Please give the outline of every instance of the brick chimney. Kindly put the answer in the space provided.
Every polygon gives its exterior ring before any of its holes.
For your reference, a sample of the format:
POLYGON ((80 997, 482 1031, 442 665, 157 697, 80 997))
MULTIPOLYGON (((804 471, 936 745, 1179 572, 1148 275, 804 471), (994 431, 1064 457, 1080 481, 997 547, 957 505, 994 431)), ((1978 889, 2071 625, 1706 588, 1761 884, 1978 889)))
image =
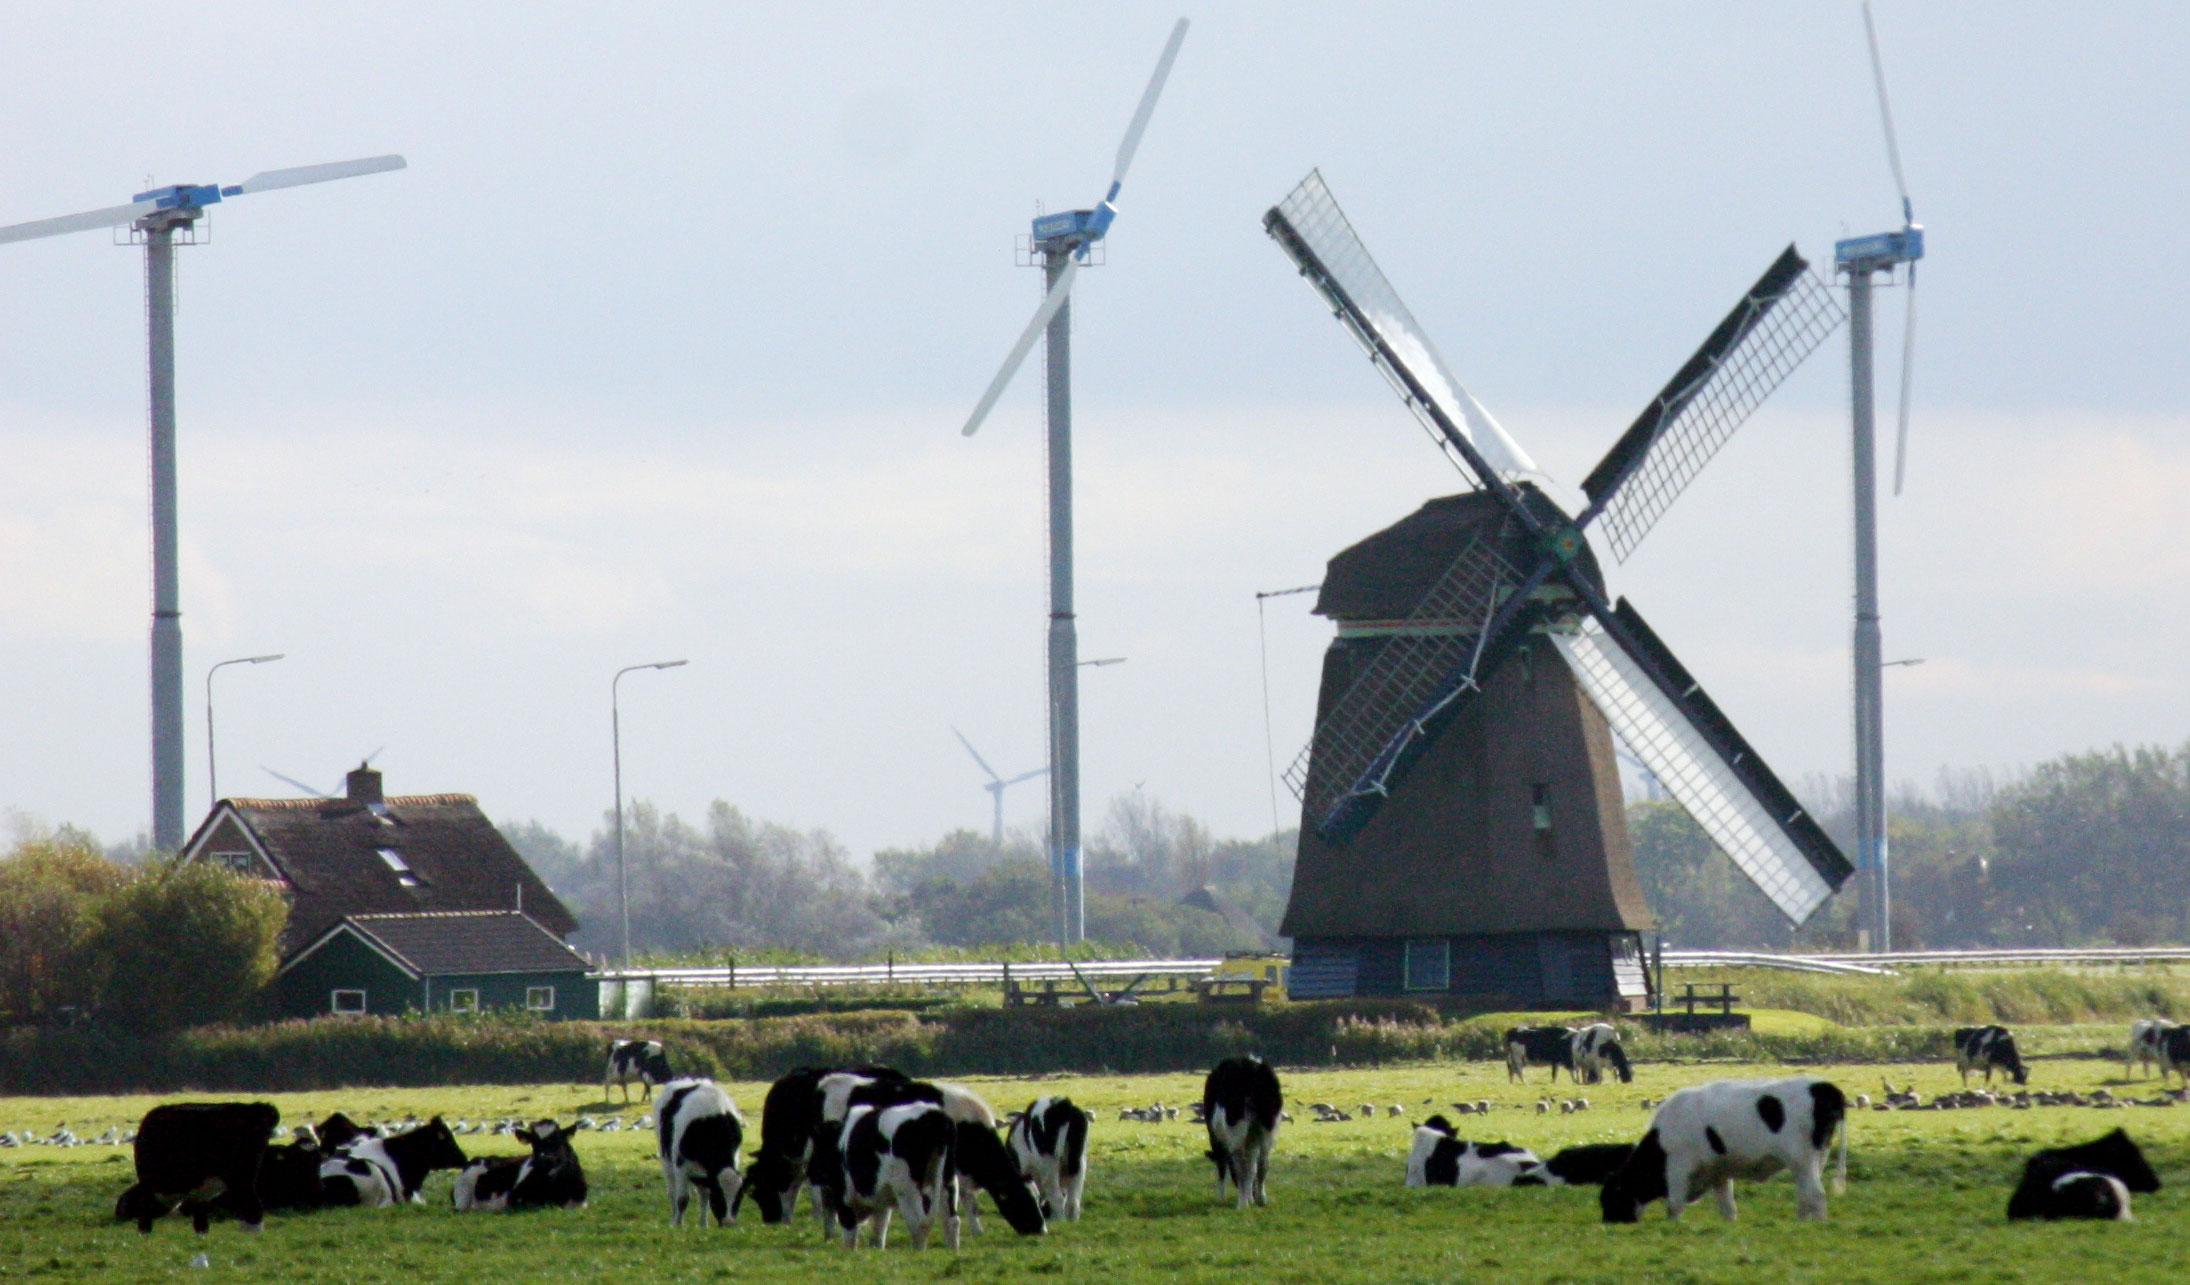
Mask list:
POLYGON ((383 804, 382 773, 370 768, 369 763, 361 763, 359 767, 349 772, 346 777, 346 800, 353 804, 371 807, 383 804))

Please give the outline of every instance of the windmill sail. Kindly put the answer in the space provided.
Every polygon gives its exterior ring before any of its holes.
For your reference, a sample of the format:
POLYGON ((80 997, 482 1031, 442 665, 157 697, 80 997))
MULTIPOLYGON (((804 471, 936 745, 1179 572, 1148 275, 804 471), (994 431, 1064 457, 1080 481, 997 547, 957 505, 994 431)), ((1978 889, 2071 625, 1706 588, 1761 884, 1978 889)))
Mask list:
POLYGON ((1616 559, 1624 561, 1662 514, 1756 408, 1841 324, 1846 314, 1791 244, 1703 343, 1609 451, 1581 485, 1592 503, 1580 521, 1599 515, 1616 559))
POLYGON ((1432 342, 1385 277, 1331 195, 1318 170, 1313 172, 1265 217, 1265 227, 1329 302, 1350 331, 1392 382, 1438 444, 1471 477, 1475 470, 1447 434, 1455 431, 1502 477, 1538 473, 1535 463, 1447 368, 1432 342))
POLYGON ((1747 876, 1796 926, 1806 921, 1854 872, 1847 859, 1623 598, 1613 616, 1617 635, 1592 621, 1571 632, 1554 632, 1550 637, 1594 704, 1637 757, 1747 876))

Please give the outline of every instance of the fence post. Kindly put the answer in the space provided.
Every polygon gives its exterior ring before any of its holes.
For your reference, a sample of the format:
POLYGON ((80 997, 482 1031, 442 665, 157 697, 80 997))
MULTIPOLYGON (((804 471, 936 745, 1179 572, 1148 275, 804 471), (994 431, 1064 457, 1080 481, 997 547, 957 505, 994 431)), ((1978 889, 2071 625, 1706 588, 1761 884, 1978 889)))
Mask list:
POLYGON ((886 984, 894 985, 894 949, 887 951, 886 962, 886 984))
POLYGON ((734 990, 736 985, 736 961, 734 953, 727 953, 726 958, 726 968, 725 985, 726 989, 734 990))

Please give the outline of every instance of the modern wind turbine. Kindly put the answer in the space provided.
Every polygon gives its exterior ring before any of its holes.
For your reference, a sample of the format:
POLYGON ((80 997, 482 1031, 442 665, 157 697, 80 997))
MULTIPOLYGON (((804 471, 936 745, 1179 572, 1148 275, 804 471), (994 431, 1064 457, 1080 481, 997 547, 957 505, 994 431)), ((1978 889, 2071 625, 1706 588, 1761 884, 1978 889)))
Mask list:
POLYGON ((1028 771, 1008 779, 1002 778, 979 753, 961 731, 953 726, 952 731, 977 764, 990 778, 990 782, 982 787, 991 794, 993 807, 992 828, 992 847, 1001 850, 1003 820, 1003 795, 1007 788, 1045 774, 1051 769, 1047 766, 1028 771))
POLYGON ((1867 1, 1862 12, 1889 163, 1900 199, 1904 222, 1900 230, 1840 241, 1835 246, 1836 265, 1849 284, 1853 466, 1855 609, 1853 640, 1855 758, 1859 932, 1867 948, 1882 952, 1891 949, 1890 898, 1883 762, 1883 663, 1878 590, 1873 362, 1873 277, 1907 265, 1907 278, 1894 490, 1901 491, 1906 453, 1914 334, 1916 265, 1924 253, 1924 232, 1916 223, 1900 161, 1873 21, 1867 1))
POLYGON ((1 227, 0 244, 84 231, 127 226, 141 236, 146 252, 153 571, 153 606, 151 635, 153 846, 170 852, 182 843, 184 810, 183 673, 177 559, 176 472, 174 400, 173 248, 195 243, 195 225, 210 205, 238 196, 405 168, 402 156, 385 156, 262 172, 234 185, 170 185, 137 194, 130 204, 1 227))
POLYGON ((1044 215, 1033 220, 1031 243, 1045 271, 1045 297, 961 431, 968 436, 976 432, 1025 359, 1037 336, 1046 332, 1050 586, 1048 645, 1049 728, 1051 753, 1050 852, 1061 942, 1079 941, 1084 935, 1080 857, 1076 630, 1074 618, 1070 425, 1069 297, 1077 271, 1114 220, 1121 186, 1187 31, 1189 22, 1182 17, 1174 26, 1117 153, 1112 179, 1105 197, 1093 208, 1044 215))

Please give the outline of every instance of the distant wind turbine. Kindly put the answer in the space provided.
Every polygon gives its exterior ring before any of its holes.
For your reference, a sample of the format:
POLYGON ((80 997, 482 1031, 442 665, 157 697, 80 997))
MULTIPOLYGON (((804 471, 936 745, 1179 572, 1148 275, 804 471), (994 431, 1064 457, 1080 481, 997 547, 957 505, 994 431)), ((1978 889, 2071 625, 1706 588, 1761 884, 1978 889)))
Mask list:
POLYGON ((991 781, 982 787, 991 794, 993 807, 992 828, 992 846, 1001 849, 1003 806, 1003 793, 1009 787, 1046 774, 1050 769, 1046 766, 1028 771, 1008 779, 1002 778, 977 751, 963 734, 953 726, 951 730, 991 781))

